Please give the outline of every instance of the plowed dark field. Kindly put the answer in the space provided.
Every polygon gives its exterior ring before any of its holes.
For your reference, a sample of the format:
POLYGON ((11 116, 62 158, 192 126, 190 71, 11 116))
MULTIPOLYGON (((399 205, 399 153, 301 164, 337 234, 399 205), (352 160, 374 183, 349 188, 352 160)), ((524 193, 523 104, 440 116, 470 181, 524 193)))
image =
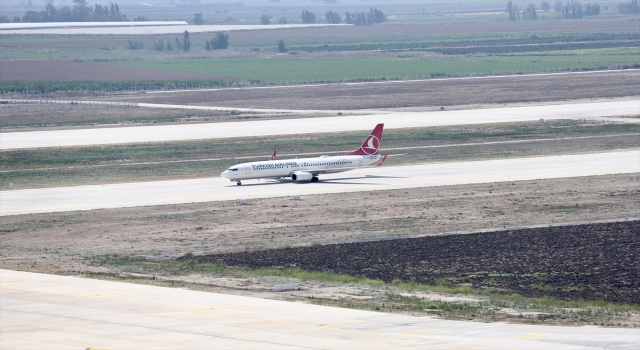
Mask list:
POLYGON ((390 282, 396 279, 427 284, 469 285, 498 292, 517 293, 527 296, 547 296, 568 300, 600 300, 640 305, 640 221, 540 228, 507 231, 343 244, 202 256, 196 257, 199 263, 220 263, 231 266, 300 268, 306 270, 332 272, 378 279, 390 282))

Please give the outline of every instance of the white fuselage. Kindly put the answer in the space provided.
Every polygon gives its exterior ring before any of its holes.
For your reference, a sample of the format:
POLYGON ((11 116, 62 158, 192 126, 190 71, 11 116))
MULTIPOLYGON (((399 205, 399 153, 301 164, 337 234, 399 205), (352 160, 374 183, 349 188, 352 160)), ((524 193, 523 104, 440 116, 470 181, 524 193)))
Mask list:
POLYGON ((231 167, 220 175, 232 181, 236 181, 252 179, 262 179, 291 177, 294 172, 302 172, 309 173, 315 176, 319 174, 337 173, 352 170, 369 165, 380 160, 381 155, 347 155, 343 156, 325 156, 314 158, 295 159, 253 162, 238 164, 231 167))

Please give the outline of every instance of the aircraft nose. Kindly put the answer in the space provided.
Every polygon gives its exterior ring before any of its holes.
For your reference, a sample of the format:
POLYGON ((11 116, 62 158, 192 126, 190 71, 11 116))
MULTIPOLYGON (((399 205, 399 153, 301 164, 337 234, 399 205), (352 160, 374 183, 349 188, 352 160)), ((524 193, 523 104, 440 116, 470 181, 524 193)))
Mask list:
POLYGON ((229 170, 225 171, 221 173, 221 177, 228 178, 228 175, 229 171, 227 171, 229 170))

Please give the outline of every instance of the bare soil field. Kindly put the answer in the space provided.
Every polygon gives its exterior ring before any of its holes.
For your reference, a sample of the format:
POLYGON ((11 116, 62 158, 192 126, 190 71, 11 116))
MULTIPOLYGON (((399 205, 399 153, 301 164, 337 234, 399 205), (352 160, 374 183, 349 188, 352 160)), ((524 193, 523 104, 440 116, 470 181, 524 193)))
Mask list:
MULTIPOLYGON (((394 279, 432 285, 442 283, 486 288, 506 293, 517 293, 527 296, 550 296, 554 298, 569 300, 595 300, 631 304, 640 304, 640 273, 637 263, 640 258, 640 221, 623 222, 511 230, 439 237, 426 237, 365 242, 226 254, 197 256, 198 263, 215 263, 227 266, 244 266, 252 268, 273 268, 292 267, 313 271, 325 271, 380 280, 391 283, 394 279)), ((186 261, 192 257, 180 257, 178 261, 186 261)))
POLYGON ((606 72, 590 74, 568 74, 510 77, 495 77, 479 79, 452 79, 343 85, 296 86, 261 89, 243 89, 158 93, 129 96, 105 96, 105 100, 176 104, 222 106, 247 108, 255 106, 263 108, 298 109, 339 109, 348 110, 378 108, 390 108, 509 103, 516 102, 535 102, 590 98, 609 98, 636 95, 640 88, 639 72, 638 71, 606 72))
POLYGON ((104 271, 103 267, 90 267, 90 258, 114 254, 156 256, 165 256, 189 252, 213 254, 279 248, 289 245, 309 245, 314 242, 326 244, 358 239, 426 235, 438 235, 444 232, 467 232, 508 227, 627 218, 637 216, 640 198, 638 174, 518 182, 420 188, 416 189, 308 196, 297 202, 289 198, 259 199, 250 201, 248 205, 238 205, 234 202, 219 202, 130 208, 0 217, 2 239, 0 268, 33 268, 57 272, 72 271, 104 271))
MULTIPOLYGON (((455 34, 459 33, 498 32, 555 31, 615 29, 637 28, 637 23, 626 20, 606 20, 584 21, 532 21, 456 24, 439 25, 355 26, 333 27, 301 28, 282 29, 255 31, 235 31, 229 32, 229 42, 240 41, 271 41, 275 42, 279 40, 333 38, 343 36, 379 35, 390 34, 404 35, 421 34, 455 34)), ((90 40, 57 40, 48 36, 41 41, 15 42, 2 42, 0 46, 4 48, 27 47, 60 47, 65 46, 80 47, 108 45, 127 46, 127 39, 121 38, 109 38, 90 40)), ((190 37, 193 43, 203 43, 211 38, 211 33, 193 33, 190 37)))
POLYGON ((4 60, 0 72, 0 81, 114 81, 167 80, 192 80, 196 81, 209 80, 220 80, 231 79, 231 77, 195 73, 179 72, 142 68, 105 65, 97 63, 66 60, 4 60))

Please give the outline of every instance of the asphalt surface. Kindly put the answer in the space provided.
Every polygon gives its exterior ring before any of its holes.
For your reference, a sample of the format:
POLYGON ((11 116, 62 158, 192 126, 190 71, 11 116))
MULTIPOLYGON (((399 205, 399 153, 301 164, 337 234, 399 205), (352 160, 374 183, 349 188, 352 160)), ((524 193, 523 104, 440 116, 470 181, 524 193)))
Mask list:
MULTIPOLYGON (((60 147, 114 144, 227 138, 355 131, 369 131, 378 123, 385 123, 385 129, 455 125, 498 123, 564 119, 596 119, 601 117, 640 114, 640 101, 623 101, 587 103, 465 110, 426 112, 402 112, 368 115, 326 117, 219 123, 128 127, 0 133, 0 150, 22 149, 48 147, 60 147)), ((640 122, 634 118, 616 118, 619 122, 640 122)))
POLYGON ((542 157, 428 164, 407 166, 367 168, 344 173, 322 176, 318 183, 268 180, 269 181, 245 180, 241 186, 220 177, 183 180, 161 181, 20 190, 0 190, 0 216, 10 215, 155 205, 247 199, 250 205, 252 199, 301 195, 366 191, 496 182, 640 172, 640 150, 542 157))
POLYGON ((493 349, 636 349, 640 346, 638 329, 544 326, 452 321, 298 303, 135 284, 4 270, 0 270, 0 340, 3 349, 203 349, 214 347, 224 349, 493 349))

